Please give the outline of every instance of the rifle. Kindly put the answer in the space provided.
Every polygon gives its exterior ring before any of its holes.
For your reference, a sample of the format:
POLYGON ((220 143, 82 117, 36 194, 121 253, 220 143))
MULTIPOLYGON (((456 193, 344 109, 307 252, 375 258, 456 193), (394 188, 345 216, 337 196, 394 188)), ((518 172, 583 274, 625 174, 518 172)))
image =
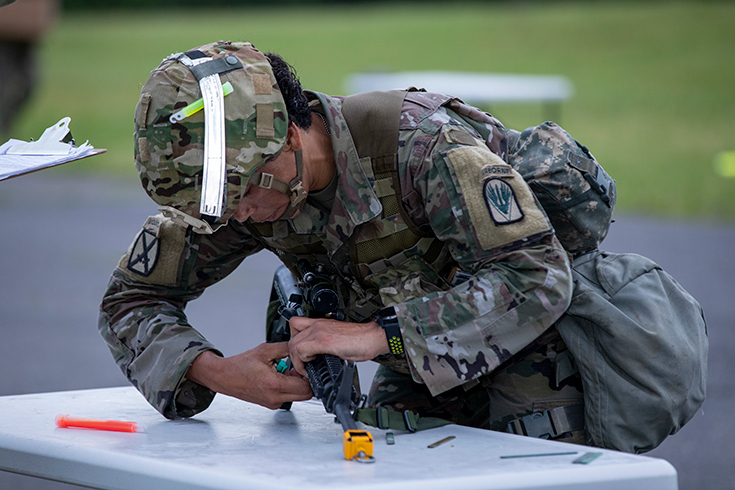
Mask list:
MULTIPOLYGON (((335 415, 336 419, 344 428, 343 451, 346 459, 361 462, 374 462, 373 453, 373 439, 370 432, 358 429, 353 414, 357 404, 357 393, 353 386, 355 366, 353 361, 345 361, 334 355, 320 354, 312 361, 305 363, 305 369, 314 395, 321 400, 327 412, 335 415)), ((269 341, 286 341, 290 339, 290 331, 287 321, 294 316, 314 318, 331 318, 341 321, 345 318, 344 313, 339 307, 339 296, 330 277, 321 265, 312 268, 307 260, 301 259, 297 264, 300 279, 296 278, 289 269, 282 265, 276 270, 273 286, 280 303, 278 311, 284 320, 274 327, 269 336, 269 341)), ((284 404, 284 408, 289 409, 291 404, 284 404)))

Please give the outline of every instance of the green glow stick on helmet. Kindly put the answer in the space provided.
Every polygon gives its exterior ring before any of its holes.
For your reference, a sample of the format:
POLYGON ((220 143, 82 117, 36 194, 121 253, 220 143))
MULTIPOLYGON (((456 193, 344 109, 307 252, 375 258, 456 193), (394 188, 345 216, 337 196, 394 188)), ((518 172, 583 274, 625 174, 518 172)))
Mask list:
POLYGON ((157 203, 164 214, 200 233, 211 233, 226 223, 233 216, 248 183, 278 190, 291 198, 291 205, 284 215, 287 219, 302 205, 305 195, 301 186, 302 169, 301 154, 296 152, 297 177, 289 183, 283 182, 266 173, 257 172, 268 160, 277 156, 286 145, 288 126, 286 106, 268 59, 250 44, 219 41, 167 57, 152 73, 142 89, 135 113, 135 164, 146 192, 157 203), (192 112, 191 108, 203 105, 203 109, 192 112))

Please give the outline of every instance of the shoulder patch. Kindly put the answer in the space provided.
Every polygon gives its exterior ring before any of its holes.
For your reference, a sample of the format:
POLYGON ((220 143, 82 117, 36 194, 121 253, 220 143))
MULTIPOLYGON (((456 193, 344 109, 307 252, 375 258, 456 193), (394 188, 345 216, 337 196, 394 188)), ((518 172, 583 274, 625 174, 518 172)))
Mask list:
POLYGON ((168 286, 176 285, 181 264, 184 259, 184 251, 187 241, 187 228, 162 215, 149 217, 136 237, 134 241, 118 264, 118 269, 129 275, 133 275, 136 279, 147 283, 168 286))
POLYGON ((479 244, 486 251, 509 244, 530 236, 551 230, 545 214, 522 177, 508 164, 482 144, 475 146, 462 146, 449 150, 446 155, 450 163, 458 190, 463 197, 479 244))
POLYGON ((493 220, 498 225, 503 225, 518 222, 524 218, 524 214, 516 197, 514 189, 506 182, 500 178, 494 177, 486 180, 484 184, 484 199, 493 220))
POLYGON ((156 235, 149 230, 144 228, 138 235, 133 245, 128 259, 127 268, 131 271, 146 277, 151 274, 158 260, 159 245, 159 241, 156 235))

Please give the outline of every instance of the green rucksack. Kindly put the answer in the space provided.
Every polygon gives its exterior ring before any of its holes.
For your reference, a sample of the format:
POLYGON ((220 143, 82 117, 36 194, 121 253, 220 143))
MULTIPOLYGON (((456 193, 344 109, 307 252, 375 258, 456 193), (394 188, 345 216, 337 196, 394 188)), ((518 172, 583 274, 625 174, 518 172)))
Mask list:
POLYGON ((651 260, 636 254, 616 254, 596 249, 608 233, 616 198, 615 183, 596 161, 587 149, 556 124, 547 122, 520 132, 508 130, 508 161, 524 177, 544 208, 564 248, 575 256, 573 267, 574 290, 571 305, 555 325, 570 351, 582 378, 584 398, 585 432, 588 444, 635 453, 648 451, 658 446, 667 436, 676 432, 695 414, 705 397, 708 343, 706 325, 701 307, 674 279, 651 260))
POLYGON ((561 243, 568 252, 576 254, 597 248, 608 233, 616 200, 616 189, 615 182, 598 163, 586 147, 580 144, 564 130, 553 122, 546 122, 538 126, 528 128, 522 132, 507 129, 508 146, 506 159, 524 178, 546 212, 561 243))
POLYGON ((574 290, 570 307, 555 324, 573 357, 582 379, 584 396, 585 434, 589 445, 636 453, 648 451, 658 446, 667 436, 676 432, 693 417, 705 399, 708 345, 707 330, 703 312, 697 301, 681 287, 677 281, 648 258, 636 254, 595 251, 576 257, 573 266, 574 290))

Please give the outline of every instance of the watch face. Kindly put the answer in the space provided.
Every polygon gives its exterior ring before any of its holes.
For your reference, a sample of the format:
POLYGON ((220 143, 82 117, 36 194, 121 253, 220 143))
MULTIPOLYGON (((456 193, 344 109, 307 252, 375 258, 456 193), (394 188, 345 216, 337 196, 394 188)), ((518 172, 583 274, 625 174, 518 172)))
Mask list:
POLYGON ((389 321, 392 319, 397 319, 395 308, 393 306, 389 306, 381 309, 377 313, 375 317, 376 322, 382 325, 386 320, 389 321))

